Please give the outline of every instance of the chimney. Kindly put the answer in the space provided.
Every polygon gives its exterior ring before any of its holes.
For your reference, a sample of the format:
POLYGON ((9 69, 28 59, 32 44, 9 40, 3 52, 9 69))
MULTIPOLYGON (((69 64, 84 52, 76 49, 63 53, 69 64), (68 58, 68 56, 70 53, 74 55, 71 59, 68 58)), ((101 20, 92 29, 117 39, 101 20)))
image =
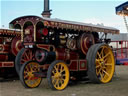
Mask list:
POLYGON ((44 10, 41 15, 44 17, 50 18, 51 14, 51 11, 53 10, 49 10, 49 0, 44 0, 44 10))

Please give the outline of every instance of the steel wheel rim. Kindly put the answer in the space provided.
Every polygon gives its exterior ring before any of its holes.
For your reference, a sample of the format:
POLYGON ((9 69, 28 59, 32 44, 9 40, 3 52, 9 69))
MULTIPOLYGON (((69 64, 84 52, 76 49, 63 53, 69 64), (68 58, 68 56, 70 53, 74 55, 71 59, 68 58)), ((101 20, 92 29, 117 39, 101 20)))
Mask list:
POLYGON ((65 63, 57 63, 53 68, 52 72, 52 76, 51 79, 52 79, 52 83, 55 89, 59 90, 63 90, 67 85, 69 81, 69 70, 65 63))
POLYGON ((40 83, 41 82, 41 78, 39 77, 35 77, 33 73, 34 72, 39 72, 40 68, 39 70, 39 64, 35 62, 31 62, 25 66, 23 74, 24 76, 24 81, 27 86, 31 88, 37 87, 40 83))
POLYGON ((110 81, 112 79, 114 72, 115 66, 115 62, 112 50, 107 46, 101 46, 97 52, 96 57, 96 62, 95 60, 96 66, 96 74, 98 78, 102 83, 106 83, 110 81))

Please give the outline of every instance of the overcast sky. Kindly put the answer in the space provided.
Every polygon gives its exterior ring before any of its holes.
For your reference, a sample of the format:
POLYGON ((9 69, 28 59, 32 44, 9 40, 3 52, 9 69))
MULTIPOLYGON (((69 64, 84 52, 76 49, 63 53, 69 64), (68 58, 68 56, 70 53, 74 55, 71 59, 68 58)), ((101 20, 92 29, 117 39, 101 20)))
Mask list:
MULTIPOLYGON (((66 20, 77 21, 82 22, 95 24, 99 23, 100 24, 102 23, 107 26, 111 26, 120 29, 121 33, 125 33, 126 32, 126 28, 122 17, 115 14, 115 7, 127 1, 123 0, 98 0, 100 1, 94 0, 50 0, 50 9, 52 9, 52 14, 51 18, 57 18, 66 20)), ((34 15, 41 16, 41 14, 43 10, 43 0, 0 0, 0 26, 1 28, 3 24, 5 26, 3 27, 8 27, 9 22, 18 17, 26 15, 34 15)))

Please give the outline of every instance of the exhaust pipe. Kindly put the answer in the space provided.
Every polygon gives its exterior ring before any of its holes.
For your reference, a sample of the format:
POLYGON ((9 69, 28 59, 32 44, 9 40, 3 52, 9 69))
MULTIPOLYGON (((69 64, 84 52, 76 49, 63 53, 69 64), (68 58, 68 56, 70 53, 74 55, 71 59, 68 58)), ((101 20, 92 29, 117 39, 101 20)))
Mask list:
POLYGON ((44 0, 44 10, 41 15, 44 17, 50 18, 51 14, 51 11, 53 10, 49 10, 49 0, 44 0))

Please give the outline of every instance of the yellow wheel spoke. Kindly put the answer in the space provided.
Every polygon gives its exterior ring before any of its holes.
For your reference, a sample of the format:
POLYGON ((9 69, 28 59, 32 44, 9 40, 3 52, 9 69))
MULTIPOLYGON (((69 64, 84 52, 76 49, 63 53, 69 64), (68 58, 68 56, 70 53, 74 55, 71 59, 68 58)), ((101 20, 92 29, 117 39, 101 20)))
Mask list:
POLYGON ((29 76, 27 75, 25 75, 24 78, 25 79, 29 76))
POLYGON ((60 79, 63 81, 65 81, 65 79, 60 79))
POLYGON ((109 51, 103 58, 105 58, 111 54, 109 51))
POLYGON ((30 80, 25 80, 25 81, 28 85, 30 82, 30 80))
POLYGON ((101 68, 99 69, 100 70, 96 69, 97 72, 96 72, 98 76, 100 74, 101 68))
POLYGON ((61 81, 60 79, 61 87, 63 83, 62 84, 62 79, 61 81))
POLYGON ((55 84, 55 79, 54 80, 53 78, 52 83, 55 84))
POLYGON ((98 62, 101 60, 97 59, 95 60, 98 62))
POLYGON ((103 75, 100 70, 100 75, 102 81, 103 79, 103 75))
POLYGON ((52 79, 56 78, 54 77, 56 76, 52 76, 52 79))
POLYGON ((98 71, 96 68, 96 72, 97 76, 98 74, 97 70, 98 71))
POLYGON ((52 83, 55 83, 55 79, 56 80, 54 76, 52 76, 52 83))
POLYGON ((105 58, 104 61, 105 64, 107 62, 107 58, 105 58))
POLYGON ((63 69, 59 72, 62 73, 66 70, 63 69))
POLYGON ((64 69, 62 65, 61 64, 60 72, 61 74, 64 70, 64 69))
POLYGON ((109 77, 110 76, 106 71, 102 69, 103 72, 109 77))
POLYGON ((56 71, 57 74, 58 70, 56 66, 54 66, 54 68, 56 71))
POLYGON ((113 65, 109 63, 105 63, 106 66, 111 66, 113 65))
POLYGON ((58 85, 59 80, 57 79, 56 78, 55 86, 59 86, 58 85))
POLYGON ((95 60, 97 61, 95 62, 100 63, 100 60, 98 59, 95 60))
POLYGON ((28 73, 30 71, 28 67, 25 68, 28 73))
POLYGON ((62 86, 60 78, 58 82, 59 87, 61 87, 62 86))
POLYGON ((32 66, 30 69, 31 72, 33 72, 32 66))
POLYGON ((100 67, 100 65, 96 65, 96 69, 100 67))
POLYGON ((104 66, 101 68, 106 69, 106 66, 104 66))
POLYGON ((32 77, 30 76, 29 75, 28 80, 31 80, 32 77))
POLYGON ((26 71, 25 69, 24 74, 28 73, 27 69, 26 71))
POLYGON ((52 73, 55 74, 55 71, 53 70, 52 69, 52 73))
POLYGON ((97 52, 98 55, 101 60, 101 56, 99 52, 97 52))
POLYGON ((62 77, 67 76, 64 74, 62 74, 62 77))

